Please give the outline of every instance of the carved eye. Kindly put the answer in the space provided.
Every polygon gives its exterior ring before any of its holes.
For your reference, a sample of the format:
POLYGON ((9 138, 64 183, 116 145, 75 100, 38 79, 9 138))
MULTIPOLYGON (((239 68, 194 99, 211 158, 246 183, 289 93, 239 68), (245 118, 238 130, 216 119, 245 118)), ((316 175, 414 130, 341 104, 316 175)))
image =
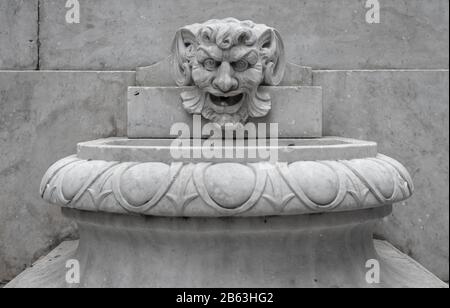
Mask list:
POLYGON ((247 61, 243 60, 238 60, 240 61, 237 61, 232 64, 235 71, 240 72, 246 71, 249 66, 249 63, 247 61))
POLYGON ((210 59, 206 59, 203 63, 203 65, 207 70, 211 71, 217 68, 218 64, 214 59, 208 58, 210 59))

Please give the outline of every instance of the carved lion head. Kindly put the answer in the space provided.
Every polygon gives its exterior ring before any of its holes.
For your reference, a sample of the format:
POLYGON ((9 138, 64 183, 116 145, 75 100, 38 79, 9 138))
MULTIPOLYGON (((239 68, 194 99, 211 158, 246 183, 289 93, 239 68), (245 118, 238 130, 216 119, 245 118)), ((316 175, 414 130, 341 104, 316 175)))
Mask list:
POLYGON ((231 18, 220 20, 211 20, 201 24, 195 24, 183 27, 177 33, 172 47, 175 80, 179 86, 197 86, 194 91, 183 92, 181 96, 183 101, 184 108, 190 113, 199 114, 223 127, 228 123, 234 124, 245 123, 249 117, 262 117, 268 114, 271 108, 271 100, 270 95, 262 90, 261 85, 278 85, 283 78, 285 67, 284 45, 278 32, 274 29, 262 24, 256 24, 250 21, 241 21, 231 18))

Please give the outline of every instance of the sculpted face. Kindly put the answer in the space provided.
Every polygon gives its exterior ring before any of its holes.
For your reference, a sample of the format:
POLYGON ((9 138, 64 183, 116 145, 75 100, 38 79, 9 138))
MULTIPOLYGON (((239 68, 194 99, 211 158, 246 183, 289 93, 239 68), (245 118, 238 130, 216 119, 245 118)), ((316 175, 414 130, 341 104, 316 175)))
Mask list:
POLYGON ((212 20, 202 24, 196 24, 182 28, 178 32, 173 44, 174 62, 174 74, 177 84, 181 86, 196 86, 196 90, 184 92, 181 95, 185 109, 190 113, 199 114, 223 127, 227 124, 245 123, 249 117, 263 117, 271 110, 271 96, 261 90, 260 85, 278 85, 283 77, 285 64, 283 44, 279 35, 275 30, 264 25, 257 25, 250 21, 241 22, 235 19, 224 20, 212 20))

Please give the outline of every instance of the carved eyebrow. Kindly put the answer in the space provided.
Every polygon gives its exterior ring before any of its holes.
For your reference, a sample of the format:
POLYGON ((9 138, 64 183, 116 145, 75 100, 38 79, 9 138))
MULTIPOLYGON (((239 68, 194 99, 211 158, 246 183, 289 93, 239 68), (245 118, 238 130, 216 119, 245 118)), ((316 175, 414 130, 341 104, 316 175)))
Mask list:
POLYGON ((218 62, 222 61, 222 55, 219 56, 214 54, 216 50, 213 48, 205 46, 199 46, 198 49, 198 56, 199 60, 205 60, 209 58, 211 58, 218 62))
POLYGON ((232 50, 230 55, 230 59, 232 62, 244 59, 246 60, 252 65, 256 64, 258 60, 258 54, 256 50, 255 49, 241 48, 236 48, 232 50))

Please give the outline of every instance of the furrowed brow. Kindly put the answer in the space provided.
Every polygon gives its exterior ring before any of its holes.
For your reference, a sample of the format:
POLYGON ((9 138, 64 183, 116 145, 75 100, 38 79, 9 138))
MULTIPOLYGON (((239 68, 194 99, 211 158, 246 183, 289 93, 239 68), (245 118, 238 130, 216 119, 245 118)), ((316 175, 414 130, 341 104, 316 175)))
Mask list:
POLYGON ((245 59, 246 60, 252 64, 256 64, 256 63, 258 59, 258 54, 256 49, 251 49, 243 47, 232 48, 230 55, 230 61, 233 62, 243 59, 245 59))
POLYGON ((221 51, 217 48, 206 46, 199 46, 198 49, 198 56, 201 60, 205 60, 209 58, 211 58, 215 60, 216 61, 220 62, 224 59, 222 59, 223 56, 221 51))

